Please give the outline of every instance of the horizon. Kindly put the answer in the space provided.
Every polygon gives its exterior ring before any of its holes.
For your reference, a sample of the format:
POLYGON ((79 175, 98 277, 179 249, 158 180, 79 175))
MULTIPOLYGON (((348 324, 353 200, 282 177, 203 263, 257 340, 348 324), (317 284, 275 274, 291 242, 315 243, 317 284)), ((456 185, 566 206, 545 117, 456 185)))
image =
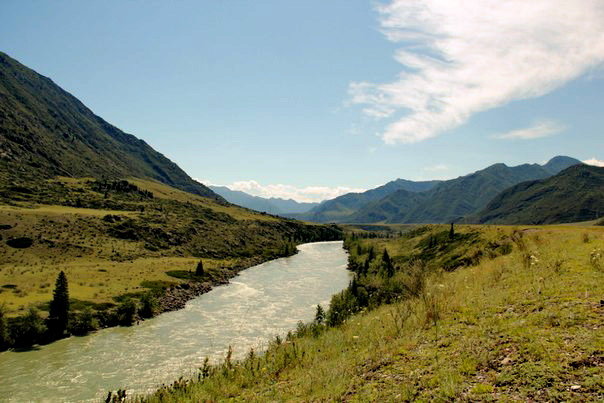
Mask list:
POLYGON ((398 178, 413 180, 453 179, 501 162, 511 167, 525 163, 542 163, 557 155, 567 155, 593 165, 603 166, 604 155, 593 152, 604 147, 604 139, 600 132, 604 119, 598 111, 604 96, 604 6, 593 0, 579 5, 560 2, 509 2, 509 6, 470 4, 461 9, 432 2, 394 1, 379 5, 341 1, 286 5, 275 2, 253 5, 180 3, 175 7, 153 2, 143 8, 121 2, 98 3, 58 2, 3 2, 0 9, 8 21, 0 27, 0 50, 60 85, 108 122, 146 141, 182 167, 191 177, 259 196, 318 202, 346 193, 370 189, 398 178), (416 18, 421 10, 426 19, 416 18))

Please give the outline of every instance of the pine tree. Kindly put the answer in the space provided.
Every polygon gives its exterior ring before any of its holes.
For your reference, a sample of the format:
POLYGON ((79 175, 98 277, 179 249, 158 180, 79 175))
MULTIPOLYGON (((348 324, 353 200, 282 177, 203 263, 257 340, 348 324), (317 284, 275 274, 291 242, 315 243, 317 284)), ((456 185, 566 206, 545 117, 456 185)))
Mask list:
POLYGON ((394 267, 392 263, 391 259, 386 249, 384 249, 382 257, 382 264, 386 274, 388 277, 392 277, 394 274, 394 267))
POLYGON ((369 250, 368 259, 370 263, 375 257, 375 252, 373 246, 371 246, 369 250))
POLYGON ((203 276, 205 273, 202 260, 200 260, 197 265, 196 268, 195 272, 195 276, 203 276))
POLYGON ((69 312, 69 303, 68 282, 65 274, 62 270, 57 277, 53 294, 53 299, 50 303, 49 320, 49 329, 54 336, 61 337, 67 328, 69 312))
POLYGON ((315 321, 317 324, 321 324, 324 322, 325 318, 325 312, 322 306, 321 305, 317 305, 317 308, 315 317, 315 321))

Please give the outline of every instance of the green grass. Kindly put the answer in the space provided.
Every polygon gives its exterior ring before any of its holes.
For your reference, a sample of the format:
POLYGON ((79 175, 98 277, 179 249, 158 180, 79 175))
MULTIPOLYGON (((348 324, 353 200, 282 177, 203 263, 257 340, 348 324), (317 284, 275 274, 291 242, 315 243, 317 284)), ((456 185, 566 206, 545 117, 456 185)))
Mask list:
MULTIPOLYGON (((429 270, 425 290, 420 296, 351 316, 342 326, 329 329, 316 336, 291 337, 285 342, 274 341, 264 355, 255 354, 242 362, 225 362, 206 371, 207 377, 191 383, 182 380, 146 398, 147 401, 293 401, 349 401, 602 401, 604 397, 604 308, 600 301, 604 293, 604 271, 590 260, 594 250, 604 249, 604 229, 566 226, 531 227, 491 227, 469 226, 457 229, 460 234, 479 233, 475 248, 486 248, 475 265, 449 272, 435 267, 429 270), (489 254, 486 249, 493 242, 514 244, 510 254, 489 254)), ((373 245, 377 250, 386 247, 393 258, 403 262, 408 254, 421 255, 421 244, 446 228, 434 226, 429 231, 397 239, 360 240, 364 246, 373 245)), ((447 252, 469 256, 474 252, 470 247, 447 252)))
POLYGON ((121 295, 141 293, 147 289, 141 282, 183 282, 189 279, 170 276, 168 272, 186 272, 194 270, 199 259, 203 259, 210 280, 225 280, 241 268, 282 255, 284 245, 293 239, 297 242, 313 241, 338 232, 324 226, 308 225, 255 212, 238 207, 222 205, 210 199, 181 191, 155 181, 135 179, 128 180, 139 189, 131 192, 108 192, 104 194, 94 191, 99 183, 89 178, 64 178, 58 177, 38 185, 38 191, 17 202, 0 206, 0 304, 5 304, 10 316, 22 315, 32 306, 41 306, 51 299, 56 276, 62 269, 67 275, 72 298, 93 303, 110 303, 121 295), (13 248, 11 239, 31 239, 31 247, 13 248), (153 198, 143 197, 146 191, 152 192, 153 198), (12 289, 2 288, 3 285, 15 285, 12 289))

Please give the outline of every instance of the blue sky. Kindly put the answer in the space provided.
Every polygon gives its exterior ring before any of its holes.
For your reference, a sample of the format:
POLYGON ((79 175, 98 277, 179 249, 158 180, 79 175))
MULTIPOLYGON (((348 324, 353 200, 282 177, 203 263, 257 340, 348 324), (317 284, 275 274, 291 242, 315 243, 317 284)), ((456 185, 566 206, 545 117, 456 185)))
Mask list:
POLYGON ((512 165, 544 161, 557 154, 604 161, 604 69, 604 5, 598 0, 570 2, 560 0, 447 2, 436 0, 396 0, 380 2, 344 0, 291 2, 275 1, 181 1, 177 2, 99 1, 5 1, 0 2, 0 49, 64 87, 110 123, 141 138, 178 163, 192 176, 214 184, 224 184, 259 195, 318 200, 352 190, 371 188, 396 178, 423 179, 456 177, 500 161, 512 165))

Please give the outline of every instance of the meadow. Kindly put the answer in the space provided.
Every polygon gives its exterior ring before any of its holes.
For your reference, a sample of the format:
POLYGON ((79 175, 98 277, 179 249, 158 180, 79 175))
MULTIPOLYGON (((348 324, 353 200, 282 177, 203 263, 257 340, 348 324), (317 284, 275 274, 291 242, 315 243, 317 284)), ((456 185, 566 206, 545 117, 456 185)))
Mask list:
POLYGON ((352 265, 357 268, 367 257, 367 251, 374 247, 378 267, 383 248, 387 250, 398 271, 386 283, 398 282, 406 286, 395 302, 366 307, 354 314, 350 311, 343 322, 335 326, 328 326, 335 302, 343 298, 335 295, 330 309, 313 323, 303 324, 286 338, 276 338, 265 353, 250 351, 247 359, 234 363, 228 354, 223 361, 202 367, 196 380, 181 379, 150 396, 134 399, 148 401, 281 401, 285 400, 408 401, 602 401, 604 395, 604 228, 580 226, 458 226, 452 239, 446 240, 448 226, 426 226, 394 239, 347 239, 352 265), (443 269, 443 263, 464 263, 459 266, 443 269), (416 276, 418 266, 423 274, 416 276), (417 259, 425 259, 419 267, 417 259))

